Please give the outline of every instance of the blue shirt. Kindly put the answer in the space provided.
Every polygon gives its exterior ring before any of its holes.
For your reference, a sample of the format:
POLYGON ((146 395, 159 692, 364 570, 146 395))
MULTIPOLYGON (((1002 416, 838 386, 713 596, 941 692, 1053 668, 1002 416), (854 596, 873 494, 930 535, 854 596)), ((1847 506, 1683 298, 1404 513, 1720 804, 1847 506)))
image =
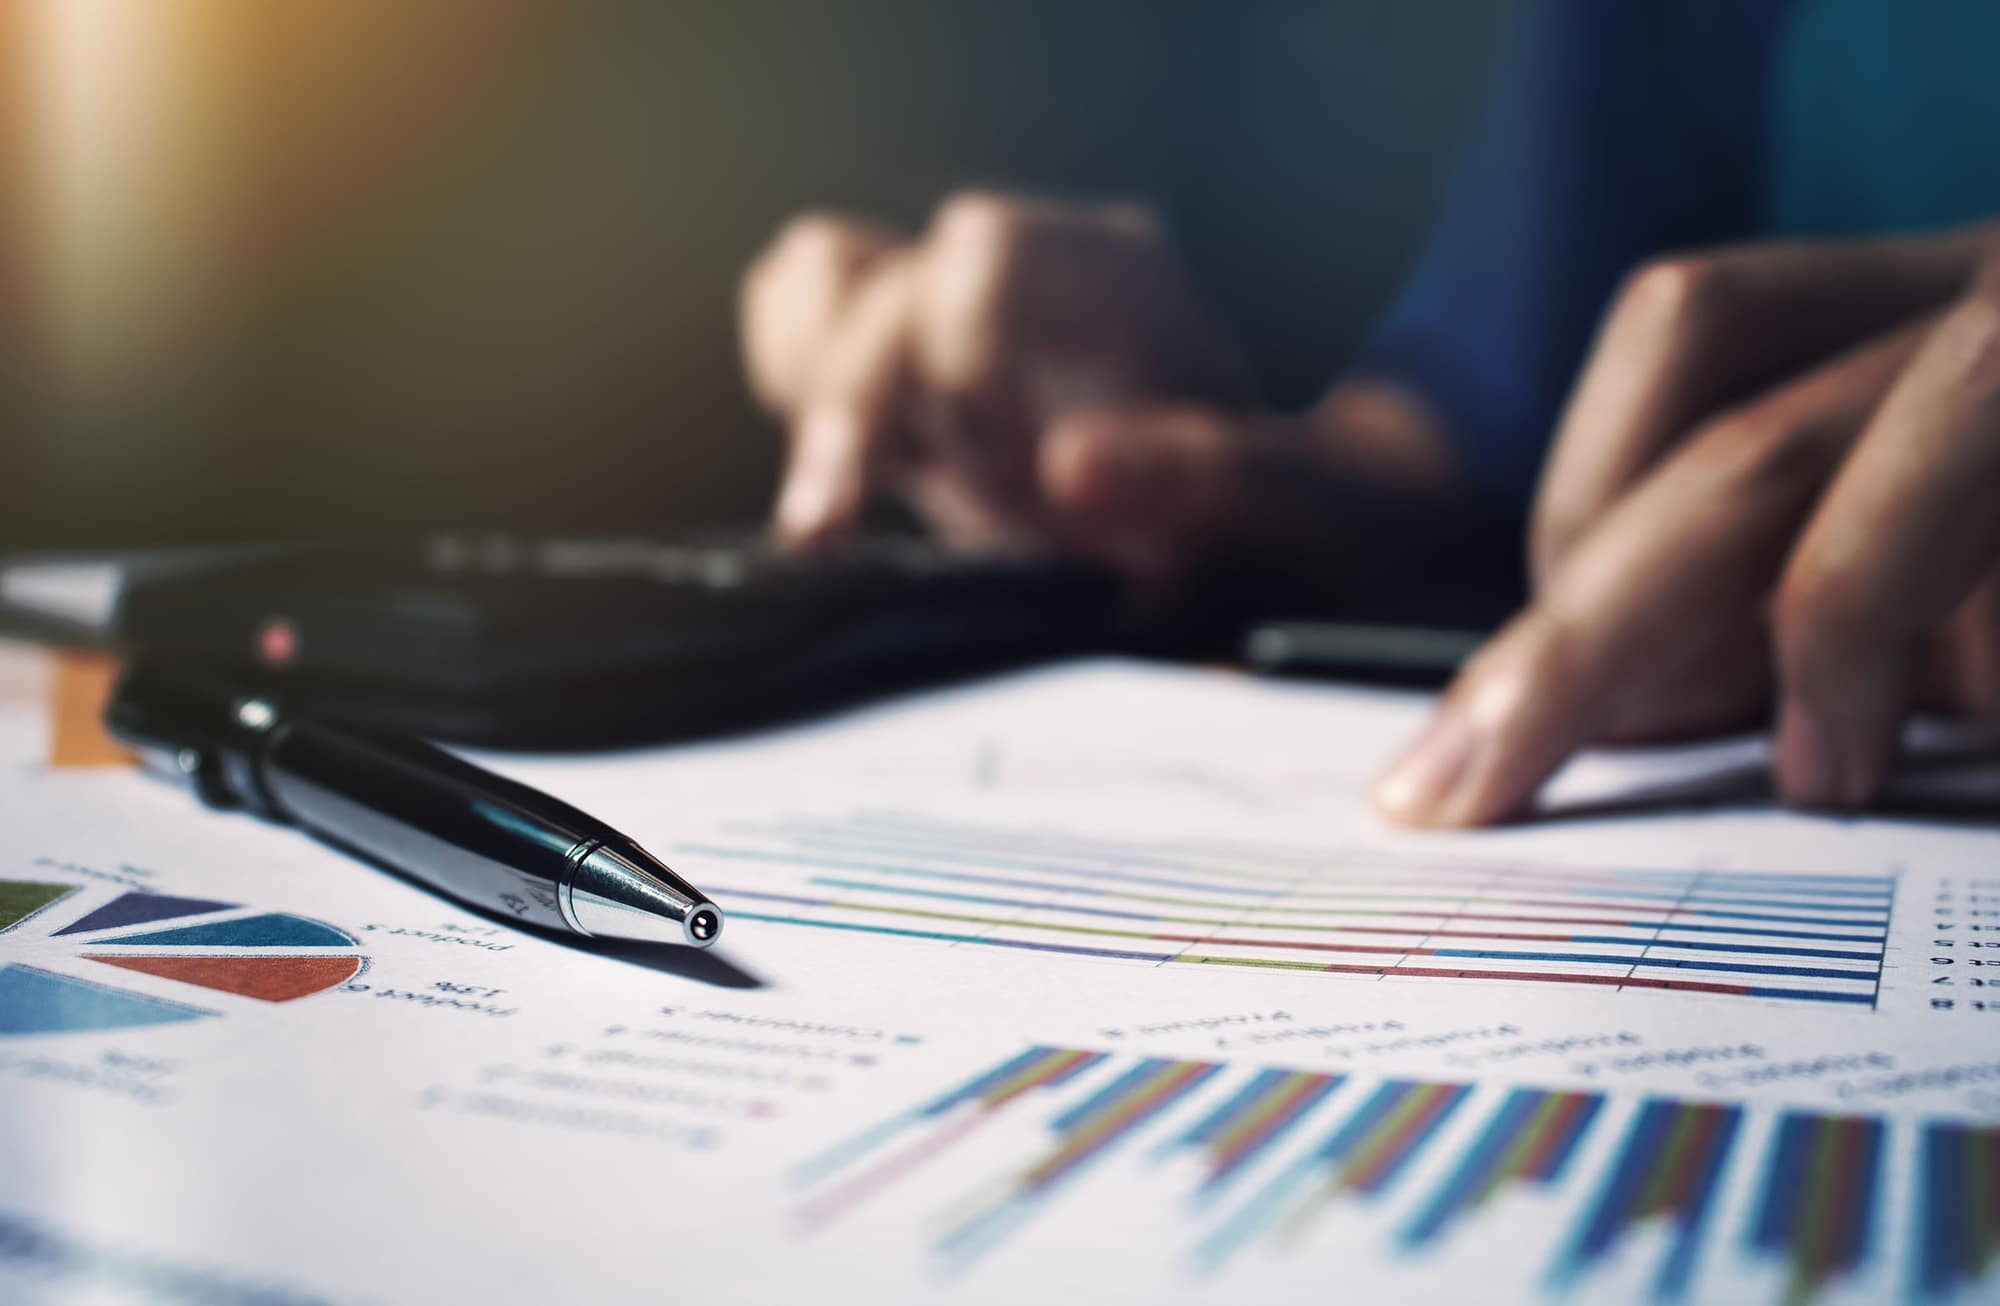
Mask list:
POLYGON ((1756 237, 1851 234, 1936 227, 2000 213, 2000 2, 1981 0, 1526 0, 1484 119, 1458 173, 1426 256, 1356 362, 1354 370, 1402 381, 1424 396, 1442 417, 1475 481, 1516 507, 1528 504, 1562 404, 1617 284, 1634 266, 1655 255, 1756 237))

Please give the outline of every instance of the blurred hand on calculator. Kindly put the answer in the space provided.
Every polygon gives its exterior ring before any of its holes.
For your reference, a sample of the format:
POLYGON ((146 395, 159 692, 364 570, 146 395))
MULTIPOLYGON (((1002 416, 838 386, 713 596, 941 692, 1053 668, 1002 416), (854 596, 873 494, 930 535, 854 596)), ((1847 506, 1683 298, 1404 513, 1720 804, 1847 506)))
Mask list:
POLYGON ((1168 582, 1218 545, 1268 544, 1292 558, 1338 547, 1338 522, 1310 492, 1317 483, 1435 495, 1455 482, 1449 447, 1413 397, 1383 384, 1344 383, 1306 414, 1280 414, 1261 408, 1237 339, 1209 306, 1158 221, 1138 207, 1071 205, 969 192, 944 201, 921 236, 905 237, 860 220, 821 215, 794 218, 750 267, 741 290, 745 361, 755 395, 787 425, 790 450, 773 522, 780 539, 802 547, 839 539, 879 495, 904 499, 946 543, 967 548, 1038 548, 1098 558, 1144 578, 1168 582))

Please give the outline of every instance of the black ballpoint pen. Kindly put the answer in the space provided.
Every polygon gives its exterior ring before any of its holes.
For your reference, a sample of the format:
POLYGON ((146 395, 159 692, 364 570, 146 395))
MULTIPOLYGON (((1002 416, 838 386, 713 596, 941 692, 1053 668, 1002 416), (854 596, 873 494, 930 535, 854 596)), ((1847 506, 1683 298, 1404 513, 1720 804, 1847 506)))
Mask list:
POLYGON ((238 690, 206 672, 139 663, 124 672, 105 714, 110 731, 138 750, 148 766, 188 783, 209 805, 246 808, 264 817, 298 826, 461 902, 535 926, 579 935, 708 947, 721 933, 723 915, 711 901, 631 839, 583 812, 526 786, 493 774, 421 740, 382 735, 289 712, 279 697, 238 690))

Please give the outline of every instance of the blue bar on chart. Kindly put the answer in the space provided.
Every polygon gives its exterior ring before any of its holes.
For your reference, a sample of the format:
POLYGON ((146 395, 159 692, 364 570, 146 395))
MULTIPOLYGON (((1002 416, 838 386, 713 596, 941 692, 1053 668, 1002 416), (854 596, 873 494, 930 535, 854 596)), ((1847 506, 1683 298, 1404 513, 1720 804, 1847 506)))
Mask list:
POLYGON ((1924 1126, 1921 1134, 1915 1234, 1915 1291, 1941 1301, 1985 1280, 2000 1249, 2000 1126, 1934 1121, 1924 1126))
POLYGON ((1195 1196, 1198 1202, 1212 1199, 1244 1168, 1283 1139, 1343 1081, 1344 1076, 1271 1068, 1257 1071, 1236 1092, 1185 1132, 1159 1148, 1159 1157, 1192 1151, 1201 1153, 1207 1170, 1195 1196))
POLYGON ((1447 1178, 1397 1236, 1404 1251, 1422 1250, 1510 1183, 1545 1187, 1558 1182, 1604 1103, 1601 1094, 1515 1088, 1508 1096, 1447 1178))
POLYGON ((960 1264, 984 1253, 1030 1217, 1055 1190, 1214 1075, 1221 1067, 1209 1062, 1148 1058, 1138 1061, 1108 1085, 1051 1121, 1055 1145, 1007 1180, 1001 1192, 973 1214, 959 1221, 938 1243, 937 1251, 960 1264))
POLYGON ((1549 1277, 1552 1289, 1570 1289, 1615 1249, 1634 1226, 1656 1218, 1674 1225, 1669 1248, 1653 1280, 1653 1296, 1660 1301, 1677 1301, 1686 1291, 1713 1208, 1723 1166, 1743 1119, 1740 1106, 1688 1103, 1659 1098, 1647 1100, 1639 1110, 1608 1173, 1549 1277))
POLYGON ((1322 1141, 1271 1179, 1197 1246, 1194 1256, 1200 1269, 1216 1270, 1249 1241, 1281 1226, 1296 1233, 1342 1195, 1372 1198, 1386 1193, 1471 1091, 1467 1085, 1394 1080, 1385 1082, 1322 1141))
POLYGON ((842 1181, 817 1196, 799 1212, 802 1221, 811 1227, 829 1221, 900 1176, 940 1153, 982 1123, 1035 1092, 1062 1086, 1106 1059, 1103 1053, 1037 1045, 914 1109, 899 1114, 798 1166, 793 1180, 803 1188, 837 1177, 842 1181), (919 1136, 908 1148, 885 1157, 875 1156, 895 1141, 913 1132, 919 1136), (855 1172, 855 1168, 873 1157, 875 1164, 855 1172))
POLYGON ((1788 1260, 1791 1268, 1787 1301, 1803 1302, 1833 1280, 1854 1273, 1867 1261, 1872 1249, 1876 1201, 1881 1179, 1885 1127, 1882 1119, 1826 1115, 1794 1110, 1780 1118, 1768 1158, 1748 1242, 1755 1254, 1788 1260))

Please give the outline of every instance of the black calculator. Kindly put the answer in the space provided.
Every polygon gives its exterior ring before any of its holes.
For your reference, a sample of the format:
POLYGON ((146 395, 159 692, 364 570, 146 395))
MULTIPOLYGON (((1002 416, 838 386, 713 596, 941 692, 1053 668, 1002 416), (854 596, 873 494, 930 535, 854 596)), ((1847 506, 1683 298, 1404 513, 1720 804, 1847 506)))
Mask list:
POLYGON ((327 716, 474 746, 521 748, 603 747, 737 730, 784 720, 895 689, 956 678, 1050 656, 1108 650, 1130 644, 1128 593, 1118 576, 1089 564, 1029 556, 960 556, 916 536, 871 536, 812 553, 789 552, 747 533, 667 538, 444 534, 383 546, 299 546, 134 575, 124 584, 114 621, 116 639, 129 649, 200 663, 289 694, 327 716))

